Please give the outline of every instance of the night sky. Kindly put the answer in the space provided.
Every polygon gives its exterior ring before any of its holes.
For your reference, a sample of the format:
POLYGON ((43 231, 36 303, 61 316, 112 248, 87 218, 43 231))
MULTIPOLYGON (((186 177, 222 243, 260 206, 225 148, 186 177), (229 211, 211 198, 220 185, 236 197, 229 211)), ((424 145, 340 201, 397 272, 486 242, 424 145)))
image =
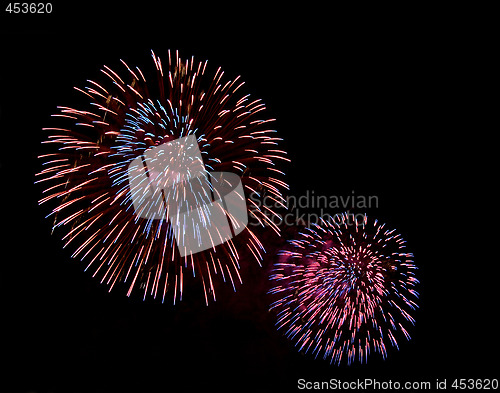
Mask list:
MULTIPOLYGON (((1 30, 0 115, 1 144, 0 173, 4 225, 0 277, 0 353, 4 362, 0 370, 0 392, 198 392, 202 391, 297 392, 297 379, 315 380, 371 378, 406 381, 464 378, 498 378, 498 362, 488 358, 498 350, 497 323, 492 320, 498 312, 494 269, 498 256, 482 257, 479 232, 487 231, 475 218, 483 210, 469 195, 488 195, 490 186, 482 186, 471 167, 489 155, 473 158, 469 155, 486 142, 468 126, 465 113, 455 105, 469 86, 460 35, 441 27, 440 21, 403 18, 362 22, 353 14, 298 9, 292 10, 197 10, 194 4, 185 7, 147 6, 138 11, 123 3, 107 9, 82 3, 79 7, 55 4, 52 15, 5 15, 2 2, 1 30), (77 100, 73 86, 84 87, 86 79, 98 78, 101 65, 119 68, 119 58, 149 69, 151 49, 164 58, 169 48, 221 67, 231 76, 241 75, 247 92, 264 101, 293 163, 286 168, 292 195, 303 195, 308 189, 323 195, 378 195, 378 206, 367 211, 401 233, 418 266, 420 300, 411 342, 401 342, 400 351, 390 350, 386 362, 373 355, 366 365, 336 366, 300 353, 275 329, 273 314, 269 313, 268 273, 283 239, 268 235, 269 251, 261 268, 254 262, 242 268, 243 283, 234 294, 230 286, 219 286, 217 302, 206 306, 198 283, 187 282, 184 301, 176 305, 134 295, 127 298, 125 286, 118 286, 110 293, 84 270, 84 263, 72 259, 57 235, 51 236, 51 221, 43 219, 49 208, 37 205, 42 189, 34 184, 43 127, 50 127, 55 108, 77 100), (467 138, 458 136, 463 127, 467 138)), ((481 171, 494 169, 488 164, 481 171)))

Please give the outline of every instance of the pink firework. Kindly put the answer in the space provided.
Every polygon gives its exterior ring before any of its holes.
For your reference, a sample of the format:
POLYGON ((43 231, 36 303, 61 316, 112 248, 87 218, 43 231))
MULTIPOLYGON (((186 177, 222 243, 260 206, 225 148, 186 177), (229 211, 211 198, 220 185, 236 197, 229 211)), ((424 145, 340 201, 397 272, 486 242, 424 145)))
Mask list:
MULTIPOLYGON (((164 299, 169 289, 173 294, 173 301, 181 299, 187 273, 201 283, 206 303, 215 297, 215 279, 231 283, 234 288, 242 279, 239 272, 240 264, 254 258, 259 264, 265 250, 258 232, 248 227, 233 239, 204 251, 182 257, 174 244, 171 224, 168 220, 140 218, 134 213, 133 199, 127 169, 136 158, 142 157, 147 150, 182 137, 195 137, 205 167, 210 171, 230 172, 239 176, 245 193, 267 194, 282 202, 282 191, 287 188, 279 163, 288 160, 284 151, 279 148, 280 139, 271 127, 274 119, 267 118, 265 105, 262 101, 241 93, 244 84, 239 76, 229 81, 221 69, 209 73, 206 61, 198 62, 192 58, 184 60, 169 51, 166 63, 152 52, 153 63, 150 72, 144 72, 138 67, 132 67, 122 60, 122 73, 105 66, 101 69, 103 81, 88 80, 87 87, 75 89, 89 100, 86 106, 78 109, 60 105, 54 117, 60 124, 44 129, 46 153, 41 155, 42 167, 37 180, 44 188, 40 204, 50 204, 54 231, 60 233, 67 247, 73 250, 73 257, 85 260, 89 270, 111 289, 120 283, 125 283, 129 295, 134 289, 142 291, 144 298, 148 295, 164 299)), ((250 222, 270 227, 279 235, 279 229, 257 205, 247 205, 250 222)))
POLYGON ((398 338, 403 337, 409 340, 408 325, 413 325, 415 321, 410 314, 417 306, 415 302, 419 296, 414 287, 418 282, 414 274, 417 269, 412 260, 413 255, 405 251, 405 242, 395 230, 390 230, 376 220, 370 220, 365 216, 363 222, 351 222, 346 213, 327 219, 300 233, 299 238, 291 241, 288 249, 280 252, 279 261, 275 264, 271 279, 275 286, 269 292, 277 298, 270 307, 277 312, 277 326, 301 351, 322 357, 337 365, 345 361, 350 364, 356 359, 361 363, 366 362, 370 352, 376 352, 386 358, 388 344, 398 348, 398 338))

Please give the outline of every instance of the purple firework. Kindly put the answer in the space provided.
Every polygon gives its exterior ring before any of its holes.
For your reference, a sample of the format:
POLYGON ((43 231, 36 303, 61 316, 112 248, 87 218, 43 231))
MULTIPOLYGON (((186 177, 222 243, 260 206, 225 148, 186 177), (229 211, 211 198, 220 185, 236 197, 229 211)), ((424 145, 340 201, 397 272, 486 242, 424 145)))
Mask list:
POLYGON ((386 358, 388 344, 398 348, 398 339, 402 336, 409 340, 408 325, 413 325, 415 321, 410 314, 417 306, 415 302, 419 296, 414 287, 418 282, 415 273, 416 267, 412 262, 413 255, 405 251, 405 241, 394 229, 390 230, 376 220, 371 220, 365 215, 363 221, 350 224, 346 213, 327 219, 303 231, 296 240, 291 240, 288 249, 281 251, 270 278, 274 285, 270 293, 277 298, 270 307, 277 312, 277 326, 301 351, 323 357, 338 365, 345 361, 350 365, 356 358, 363 364, 372 350, 386 358))

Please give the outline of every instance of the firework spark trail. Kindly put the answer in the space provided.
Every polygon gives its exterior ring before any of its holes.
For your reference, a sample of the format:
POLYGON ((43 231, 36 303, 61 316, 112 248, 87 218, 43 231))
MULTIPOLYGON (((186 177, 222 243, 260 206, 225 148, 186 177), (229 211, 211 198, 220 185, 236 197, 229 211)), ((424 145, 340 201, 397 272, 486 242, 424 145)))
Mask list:
MULTIPOLYGON (((282 179, 283 172, 278 169, 283 161, 289 161, 284 151, 279 149, 280 139, 269 125, 273 120, 264 117, 265 107, 261 100, 238 94, 244 84, 239 76, 232 80, 224 80, 224 73, 219 67, 211 79, 207 74, 207 62, 195 62, 193 58, 184 60, 168 51, 168 65, 152 52, 154 67, 153 76, 120 60, 126 71, 121 76, 107 66, 103 66, 104 83, 90 80, 85 88, 74 88, 89 99, 89 108, 81 110, 60 105, 54 117, 66 122, 64 126, 44 128, 48 135, 42 143, 48 145, 48 153, 40 156, 43 168, 37 175, 37 183, 44 185, 43 196, 38 203, 52 203, 53 230, 61 229, 66 246, 74 246, 73 256, 88 261, 87 267, 112 289, 119 282, 129 282, 128 295, 137 287, 143 288, 144 295, 161 296, 163 301, 169 288, 174 290, 174 301, 182 299, 183 275, 190 271, 195 276, 200 276, 206 302, 210 296, 215 300, 214 275, 232 283, 242 281, 238 271, 241 257, 239 250, 248 248, 259 264, 265 250, 257 235, 247 227, 235 240, 182 259, 176 251, 171 224, 166 220, 143 219, 134 213, 133 198, 127 176, 127 169, 130 163, 150 148, 189 135, 196 137, 207 170, 232 172, 239 175, 247 192, 272 195, 276 200, 283 202, 282 191, 288 187, 282 179)), ((258 206, 252 206, 248 218, 270 227, 279 235, 279 229, 258 206)), ((175 197, 181 201, 183 196, 178 193, 175 197)))
POLYGON ((274 285, 270 292, 276 299, 270 307, 277 312, 277 326, 301 351, 328 359, 334 364, 340 364, 345 361, 349 364, 356 360, 362 363, 367 361, 369 355, 373 350, 386 358, 388 344, 398 348, 398 337, 410 338, 407 324, 415 324, 410 312, 416 308, 418 295, 414 288, 418 281, 415 276, 416 266, 412 262, 413 254, 404 252, 405 242, 401 236, 375 220, 369 220, 365 215, 363 222, 349 224, 349 217, 344 213, 314 225, 301 233, 297 239, 290 241, 289 249, 281 251, 270 278, 274 285))

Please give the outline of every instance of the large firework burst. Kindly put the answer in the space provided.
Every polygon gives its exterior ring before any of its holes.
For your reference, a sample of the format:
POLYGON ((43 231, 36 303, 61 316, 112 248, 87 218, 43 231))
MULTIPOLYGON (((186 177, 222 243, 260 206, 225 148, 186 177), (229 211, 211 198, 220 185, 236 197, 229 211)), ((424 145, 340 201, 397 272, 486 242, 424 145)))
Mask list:
MULTIPOLYGON (((152 52, 154 66, 152 73, 143 73, 139 67, 131 67, 122 60, 125 73, 121 76, 106 65, 100 70, 105 77, 103 83, 90 80, 85 88, 74 88, 88 98, 88 106, 79 110, 61 105, 53 116, 66 123, 46 129, 47 153, 41 155, 43 168, 38 174, 37 183, 44 184, 42 203, 52 202, 53 229, 61 232, 66 246, 73 246, 73 256, 88 261, 87 267, 112 289, 118 282, 128 283, 128 295, 135 288, 141 288, 144 295, 165 298, 168 288, 173 288, 173 300, 182 299, 183 277, 187 269, 201 281, 207 304, 210 297, 215 300, 214 279, 219 277, 235 286, 236 281, 242 281, 238 270, 244 254, 260 262, 265 249, 256 232, 247 228, 235 238, 203 252, 181 257, 173 242, 171 223, 167 220, 141 218, 135 215, 127 170, 131 162, 151 148, 187 136, 195 136, 206 168, 211 171, 231 172, 240 176, 245 192, 260 195, 264 193, 279 201, 283 201, 282 192, 287 187, 278 164, 287 154, 278 147, 280 139, 270 127, 273 120, 265 117, 265 106, 262 101, 239 93, 244 83, 239 77, 226 81, 220 67, 210 77, 206 62, 196 62, 193 58, 184 60, 168 51, 168 66, 152 52)), ((249 199, 249 220, 269 227, 280 233, 278 229, 253 201, 249 199)))
POLYGON ((278 298, 270 307, 277 311, 277 326, 286 332, 286 336, 295 342, 300 351, 311 352, 316 356, 321 355, 325 359, 330 359, 330 363, 339 364, 345 360, 350 364, 357 358, 363 364, 372 350, 386 358, 388 344, 398 347, 397 339, 401 336, 411 339, 407 329, 409 324, 415 324, 410 312, 417 307, 415 301, 419 297, 414 287, 418 282, 414 273, 416 268, 412 261, 412 254, 405 252, 405 241, 394 230, 390 230, 376 220, 370 220, 365 216, 363 222, 352 222, 346 213, 327 219, 303 231, 296 240, 291 240, 289 249, 280 252, 280 260, 275 264, 271 279, 275 285, 269 292, 278 298))

